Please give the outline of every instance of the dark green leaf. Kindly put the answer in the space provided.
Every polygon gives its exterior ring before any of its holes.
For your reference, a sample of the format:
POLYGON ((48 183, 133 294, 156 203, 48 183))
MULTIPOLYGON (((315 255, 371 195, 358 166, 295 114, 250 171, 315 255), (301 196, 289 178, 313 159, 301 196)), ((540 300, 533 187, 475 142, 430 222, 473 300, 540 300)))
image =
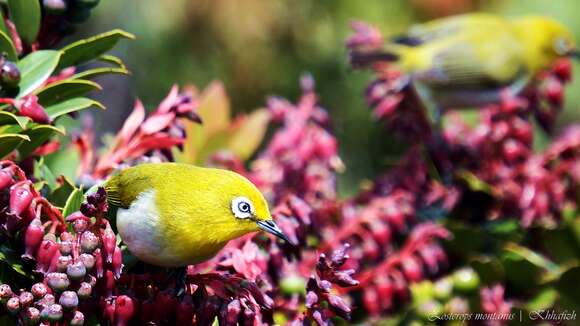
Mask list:
POLYGON ((102 75, 111 74, 119 74, 128 75, 129 71, 123 68, 103 67, 99 68, 97 68, 84 71, 76 74, 71 77, 71 79, 81 79, 88 80, 102 75))
POLYGON ((121 38, 134 39, 133 35, 124 31, 117 29, 75 42, 62 49, 63 54, 58 68, 63 68, 77 65, 94 60, 113 48, 121 38))
POLYGON ((41 157, 34 166, 34 175, 46 185, 49 187, 48 191, 50 191, 57 188, 56 178, 48 166, 44 163, 44 157, 41 157))
POLYGON ((4 16, 4 14, 2 10, 0 10, 0 31, 4 32, 7 35, 9 35, 9 31, 5 23, 4 16))
POLYGON ((10 17, 16 28, 21 39, 28 44, 32 44, 34 41, 40 29, 41 21, 41 11, 40 2, 37 0, 8 0, 8 5, 10 12, 10 17))
POLYGON ((501 263, 496 257, 491 256, 487 256, 481 255, 472 258, 470 262, 471 267, 477 272, 481 279, 484 284, 494 284, 499 282, 503 283, 505 276, 505 272, 501 263))
POLYGON ((2 31, 0 27, 0 53, 5 53, 9 61, 17 62, 18 60, 18 56, 14 45, 11 38, 3 31, 2 31))
POLYGON ((79 210, 84 198, 83 193, 81 189, 75 188, 70 195, 67 200, 63 209, 62 214, 65 218, 74 212, 75 212, 79 210))
POLYGON ((25 141, 31 141, 27 136, 19 134, 14 134, 6 133, 4 134, 0 134, 0 158, 2 158, 20 146, 21 143, 25 141))
POLYGON ((33 277, 25 271, 21 263, 22 259, 20 257, 18 253, 8 246, 4 245, 0 245, 0 260, 6 263, 16 272, 20 274, 29 278, 33 277))
POLYGON ((94 106, 99 108, 104 109, 104 106, 100 103, 96 101, 86 98, 75 98, 45 108, 47 113, 51 119, 54 119, 65 114, 82 110, 94 106))
POLYGON ((37 125, 33 127, 25 130, 21 133, 29 137, 30 141, 21 144, 18 149, 21 158, 25 158, 31 154, 34 150, 48 140, 55 134, 65 134, 64 130, 58 128, 51 125, 37 125))
POLYGON ((64 207, 68 199, 74 190, 76 189, 74 184, 66 177, 62 175, 62 184, 55 189, 48 197, 49 201, 55 205, 59 207, 64 207))
POLYGON ((542 290, 527 303, 527 309, 533 311, 548 309, 554 306, 554 303, 558 297, 557 291, 553 287, 549 287, 542 290))
POLYGON ((27 117, 24 117, 18 116, 10 112, 4 111, 0 111, 0 126, 14 124, 18 124, 20 128, 24 129, 29 120, 27 117))
POLYGON ((101 90, 102 88, 96 83, 91 81, 74 79, 67 79, 48 85, 37 92, 39 103, 45 107, 53 105, 66 100, 83 96, 92 91, 101 90))
POLYGON ((119 58, 113 55, 105 54, 99 58, 99 61, 106 63, 112 64, 120 68, 126 69, 126 67, 123 61, 119 58))
POLYGON ((20 88, 18 98, 22 97, 30 93, 43 84, 48 79, 55 69, 59 61, 60 55, 60 51, 48 50, 43 50, 39 51, 33 52, 20 61, 17 64, 21 74, 21 80, 19 86, 20 88))
POLYGON ((562 274, 560 278, 555 285, 556 289, 560 295, 563 304, 572 309, 577 309, 580 305, 580 291, 578 291, 578 287, 580 283, 580 266, 576 266, 569 269, 562 274))

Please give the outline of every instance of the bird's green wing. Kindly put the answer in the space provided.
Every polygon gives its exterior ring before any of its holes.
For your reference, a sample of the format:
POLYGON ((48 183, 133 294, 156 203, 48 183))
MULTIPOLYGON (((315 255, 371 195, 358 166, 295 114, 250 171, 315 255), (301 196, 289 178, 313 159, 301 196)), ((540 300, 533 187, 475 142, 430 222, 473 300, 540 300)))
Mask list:
POLYGON ((440 37, 438 40, 426 43, 414 49, 422 62, 422 68, 414 71, 415 78, 431 87, 455 88, 464 89, 486 89, 506 86, 519 79, 527 73, 522 45, 509 27, 501 24, 497 25, 490 23, 480 28, 475 28, 471 24, 469 29, 461 29, 457 33, 440 37))
POLYGON ((120 172, 120 173, 111 177, 105 184, 105 188, 107 192, 107 199, 109 204, 117 207, 128 208, 138 195, 152 188, 153 187, 150 175, 147 170, 140 167, 130 168, 120 172))

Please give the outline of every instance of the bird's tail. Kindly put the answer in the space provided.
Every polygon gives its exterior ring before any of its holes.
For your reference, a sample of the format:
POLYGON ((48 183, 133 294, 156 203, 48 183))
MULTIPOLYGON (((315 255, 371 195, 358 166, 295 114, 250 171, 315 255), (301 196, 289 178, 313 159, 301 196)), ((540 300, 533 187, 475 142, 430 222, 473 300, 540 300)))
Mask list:
POLYGON ((379 50, 375 51, 352 51, 349 55, 349 61, 352 67, 360 69, 368 67, 378 62, 391 62, 398 61, 400 57, 398 54, 393 51, 388 51, 379 50))

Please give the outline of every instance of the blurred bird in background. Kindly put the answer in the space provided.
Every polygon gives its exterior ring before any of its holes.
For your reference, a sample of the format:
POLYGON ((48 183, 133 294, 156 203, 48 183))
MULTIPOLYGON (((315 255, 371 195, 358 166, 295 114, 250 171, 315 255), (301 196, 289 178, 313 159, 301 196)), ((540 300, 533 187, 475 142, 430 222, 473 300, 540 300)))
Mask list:
POLYGON ((352 52, 349 56, 354 67, 361 68, 384 62, 390 62, 408 76, 407 80, 415 89, 429 110, 435 123, 439 125, 441 116, 444 110, 474 107, 500 102, 506 94, 514 96, 521 92, 534 78, 540 71, 548 68, 558 59, 564 57, 580 57, 580 53, 571 32, 560 23, 548 17, 540 16, 524 16, 511 19, 492 14, 477 13, 449 17, 435 20, 412 27, 405 35, 395 38, 380 51, 352 52))

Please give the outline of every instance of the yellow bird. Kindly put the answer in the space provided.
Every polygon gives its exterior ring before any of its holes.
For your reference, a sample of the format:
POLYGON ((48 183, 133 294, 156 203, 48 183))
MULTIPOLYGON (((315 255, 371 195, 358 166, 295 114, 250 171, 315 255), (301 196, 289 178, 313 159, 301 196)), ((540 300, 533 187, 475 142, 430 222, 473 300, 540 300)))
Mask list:
POLYGON ((248 233, 263 230, 287 241, 288 239, 272 219, 265 199, 258 189, 246 178, 236 173, 220 169, 203 168, 185 164, 171 163, 159 163, 157 164, 144 164, 129 168, 110 178, 105 184, 109 204, 118 207, 116 215, 116 223, 119 234, 131 253, 139 259, 150 264, 166 267, 179 267, 201 262, 212 257, 231 240, 248 233))
POLYGON ((538 72, 549 67, 557 58, 579 55, 573 36, 567 28, 553 19, 542 16, 526 16, 510 19, 491 14, 477 13, 449 17, 431 21, 411 28, 406 35, 395 39, 385 47, 384 51, 358 52, 351 53, 351 61, 354 67, 363 67, 378 61, 389 61, 409 76, 409 80, 422 98, 431 104, 435 104, 438 110, 477 106, 493 103, 501 100, 502 91, 507 89, 514 95, 520 92, 533 78, 538 72))

